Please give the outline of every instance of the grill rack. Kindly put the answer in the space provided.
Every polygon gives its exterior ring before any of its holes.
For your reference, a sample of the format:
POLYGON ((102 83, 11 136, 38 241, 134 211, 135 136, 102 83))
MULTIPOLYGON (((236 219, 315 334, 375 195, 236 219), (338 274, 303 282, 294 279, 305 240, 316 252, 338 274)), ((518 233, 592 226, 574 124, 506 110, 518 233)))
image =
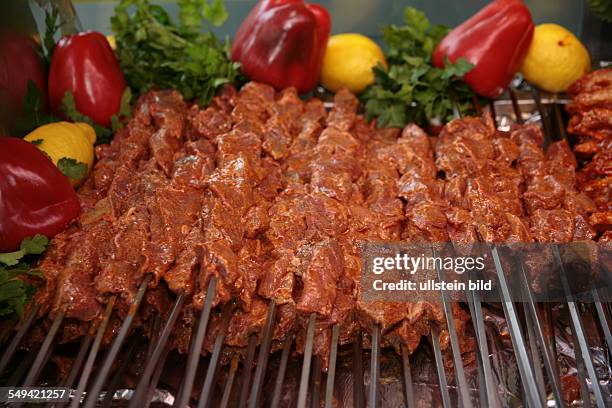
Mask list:
MULTIPOLYGON (((529 407, 550 406, 565 407, 557 361, 557 352, 551 322, 551 304, 536 304, 524 271, 520 274, 528 302, 515 304, 496 248, 492 245, 491 254, 494 260, 500 297, 520 376, 523 404, 529 407), (551 391, 551 400, 547 398, 547 385, 551 391)), ((138 339, 135 335, 126 343, 131 326, 151 279, 149 275, 141 284, 127 315, 105 356, 99 356, 102 338, 109 322, 116 296, 110 298, 101 321, 93 323, 89 332, 83 338, 67 378, 60 386, 72 388, 78 376, 79 381, 69 406, 75 408, 81 404, 88 408, 110 406, 121 372, 126 369, 138 339), (114 362, 122 351, 119 368, 110 382, 109 377, 114 362), (92 378, 95 361, 100 367, 92 378)), ((509 403, 502 400, 491 363, 481 299, 477 292, 467 291, 468 306, 477 344, 477 362, 479 390, 478 404, 472 399, 459 349, 457 333, 451 311, 451 304, 445 292, 440 293, 450 339, 457 390, 457 405, 467 408, 477 405, 485 407, 505 407, 509 403)), ((239 374, 237 357, 232 358, 219 408, 229 407, 231 393, 238 392, 238 408, 254 408, 260 406, 262 389, 269 357, 277 305, 272 300, 269 307, 260 347, 257 354, 257 333, 250 336, 245 359, 239 374), (236 380, 239 375, 239 390, 236 380)), ((338 353, 339 325, 332 326, 329 362, 323 397, 321 393, 322 382, 319 357, 313 357, 316 314, 311 314, 308 321, 296 408, 317 407, 323 402, 325 408, 332 408, 338 353)), ((560 256, 556 249, 554 257, 561 266, 562 285, 565 291, 575 352, 578 378, 583 406, 602 408, 612 405, 611 396, 604 393, 595 370, 594 361, 579 308, 569 290, 560 256)), ((369 333, 358 332, 353 343, 353 406, 357 408, 379 408, 381 337, 381 327, 375 324, 369 333), (368 394, 364 379, 364 354, 362 341, 365 334, 371 338, 368 394)), ((169 351, 168 341, 186 296, 179 293, 165 322, 158 321, 160 332, 149 344, 145 368, 130 398, 129 408, 148 407, 164 368, 169 351)), ((209 282, 204 306, 191 341, 183 378, 173 406, 184 407, 195 402, 192 397, 202 346, 208 327, 217 282, 214 276, 209 282)), ((55 317, 38 352, 27 354, 4 386, 34 386, 53 352, 64 314, 60 311, 55 317)), ((36 319, 40 306, 34 305, 18 326, 10 342, 10 333, 0 337, 0 345, 7 348, 0 359, 0 376, 4 373, 36 319)), ((197 404, 198 408, 210 407, 214 383, 218 373, 225 334, 221 332, 215 340, 197 404)), ((592 289, 595 313, 605 342, 608 366, 612 366, 612 309, 609 299, 602 300, 599 291, 592 289)), ((439 340, 439 329, 433 325, 430 336, 443 408, 453 407, 439 340)), ((567 138, 561 110, 558 103, 553 103, 552 117, 544 110, 540 93, 534 89, 532 95, 548 142, 552 141, 555 122, 562 138, 567 138)), ((278 408, 294 336, 290 335, 284 342, 270 403, 271 408, 278 408)), ((406 346, 401 347, 405 403, 408 408, 416 407, 410 357, 406 346)), ((510 87, 509 92, 516 124, 524 122, 516 90, 510 87)), ((234 305, 230 304, 222 308, 222 323, 226 328, 234 305)), ((48 407, 64 407, 68 404, 48 403, 48 407)), ((496 105, 491 101, 490 108, 495 119, 496 105)), ((437 270, 439 278, 443 279, 443 270, 437 270)))

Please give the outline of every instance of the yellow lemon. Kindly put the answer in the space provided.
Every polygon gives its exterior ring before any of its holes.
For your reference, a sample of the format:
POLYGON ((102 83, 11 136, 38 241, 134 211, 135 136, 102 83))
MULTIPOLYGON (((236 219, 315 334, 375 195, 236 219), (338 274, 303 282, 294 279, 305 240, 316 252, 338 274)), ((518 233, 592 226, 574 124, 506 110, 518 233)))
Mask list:
POLYGON ((60 164, 60 160, 65 159, 72 159, 76 161, 76 165, 83 164, 87 166, 87 170, 82 177, 76 178, 69 177, 72 185, 77 185, 86 175, 92 168, 94 161, 94 146, 96 139, 96 135, 94 129, 88 124, 82 123, 57 122, 41 126, 34 130, 25 137, 24 140, 34 143, 39 149, 48 155, 55 165, 60 164))
POLYGON ((544 90, 551 92, 563 92, 575 81, 590 71, 591 61, 588 51, 575 35, 563 27, 555 24, 540 24, 535 29, 533 39, 521 70, 526 79, 533 84, 544 90))
POLYGON ((347 33, 332 36, 329 40, 324 58, 321 77, 321 83, 329 90, 335 92, 342 88, 346 88, 355 93, 359 93, 374 82, 374 75, 372 68, 379 63, 386 67, 387 65, 384 54, 378 45, 368 37, 358 34, 347 33))

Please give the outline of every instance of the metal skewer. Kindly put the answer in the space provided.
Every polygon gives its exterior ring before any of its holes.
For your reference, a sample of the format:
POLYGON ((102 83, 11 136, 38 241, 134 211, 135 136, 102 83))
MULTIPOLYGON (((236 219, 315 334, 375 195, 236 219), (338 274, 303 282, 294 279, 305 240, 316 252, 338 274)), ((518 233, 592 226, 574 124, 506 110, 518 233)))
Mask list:
POLYGON ((298 396, 297 408, 306 408, 306 402, 308 386, 308 382, 312 360, 312 356, 316 318, 316 314, 312 313, 309 318, 309 323, 308 323, 305 347, 304 351, 303 364, 301 374, 300 384, 298 396))
POLYGON ((137 311, 143 299, 146 290, 149 284, 152 279, 152 275, 148 275, 141 284, 131 305, 128 313, 117 335, 110 348, 94 382, 91 389, 88 393, 84 404, 85 408, 93 408, 110 372, 112 365, 118 354, 122 345, 128 334, 137 311))
POLYGON ((182 386, 173 406, 176 407, 185 407, 190 399, 197 369, 199 364, 203 341, 204 341, 212 307, 212 302, 216 292, 216 278, 214 275, 210 280, 208 286, 204 306, 199 319, 196 332, 191 341, 188 360, 182 386))
POLYGON ((276 378, 270 408, 278 408, 280 402, 280 398, 282 390, 282 386, 285 378, 289 354, 293 340, 293 336, 291 336, 285 340, 281 356, 279 367, 278 374, 276 378))
POLYGON ((255 375, 253 381, 253 383, 249 397, 249 408, 255 408, 257 405, 267 365, 276 315, 276 303, 273 299, 269 305, 266 324, 255 370, 255 375))
POLYGON ((152 354, 148 360, 134 393, 130 401, 129 408, 133 408, 140 407, 144 404, 143 399, 146 395, 148 390, 151 377, 155 368, 156 367, 169 339, 185 299, 185 296, 182 292, 176 299, 163 329, 153 350, 152 354))
POLYGON ((340 326, 337 324, 332 327, 332 337, 330 349, 330 353, 329 364, 326 383, 325 402, 325 408, 332 408, 334 384, 337 360, 337 354, 338 342, 340 326))
POLYGON ((40 308, 40 305, 34 305, 31 309, 26 318, 22 323, 19 328, 15 336, 11 341, 5 352, 0 360, 0 375, 2 375, 7 366, 12 359, 23 338, 30 328, 40 308))

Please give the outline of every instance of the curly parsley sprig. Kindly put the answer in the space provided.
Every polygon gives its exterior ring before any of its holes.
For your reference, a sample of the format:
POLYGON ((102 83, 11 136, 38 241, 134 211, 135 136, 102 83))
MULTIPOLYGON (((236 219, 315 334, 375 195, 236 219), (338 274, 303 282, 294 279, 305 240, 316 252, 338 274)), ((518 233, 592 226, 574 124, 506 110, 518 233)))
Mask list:
POLYGON ((440 25, 431 25, 425 14, 409 6, 405 11, 405 26, 392 25, 383 28, 383 39, 387 46, 386 55, 389 69, 380 66, 374 67, 375 83, 364 91, 361 98, 365 105, 366 115, 369 120, 376 118, 378 127, 403 127, 410 122, 426 126, 432 120, 446 121, 453 116, 456 105, 464 113, 469 113, 472 109, 473 93, 467 84, 461 81, 462 77, 474 67, 467 60, 460 59, 453 64, 446 60, 445 68, 438 68, 432 65, 431 55, 437 45, 449 31, 447 27, 440 25))
POLYGON ((44 236, 39 234, 31 238, 26 238, 21 242, 20 249, 16 251, 8 253, 0 253, 0 319, 4 319, 16 313, 18 316, 22 316, 26 305, 29 303, 35 291, 35 286, 28 282, 28 277, 44 278, 40 271, 31 267, 28 261, 31 261, 31 255, 38 255, 43 252, 48 244, 48 239, 44 236))
POLYGON ((239 74, 239 65, 230 60, 230 47, 229 40, 222 42, 209 30, 210 26, 219 26, 227 19, 227 13, 222 0, 179 0, 178 23, 172 21, 169 15, 161 6, 150 4, 148 0, 121 0, 111 20, 113 30, 117 37, 117 54, 127 80, 133 90, 141 93, 151 88, 168 89, 177 89, 188 99, 198 98, 201 103, 208 103, 218 88, 226 84, 235 82, 239 74))

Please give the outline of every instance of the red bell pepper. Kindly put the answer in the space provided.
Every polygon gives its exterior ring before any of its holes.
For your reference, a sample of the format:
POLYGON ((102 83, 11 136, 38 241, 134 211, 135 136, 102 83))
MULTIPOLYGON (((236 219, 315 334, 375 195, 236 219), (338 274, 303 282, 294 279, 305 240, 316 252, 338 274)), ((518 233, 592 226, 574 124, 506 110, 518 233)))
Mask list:
POLYGON ((118 62, 106 38, 98 32, 84 32, 61 38, 55 47, 52 56, 49 77, 49 99, 51 107, 56 114, 62 115, 62 100, 67 90, 73 93, 77 110, 102 126, 110 126, 112 116, 120 111, 121 98, 127 86, 118 62))
POLYGON ((446 58, 453 62, 460 58, 464 58, 474 65, 473 69, 465 75, 463 79, 477 94, 490 98, 495 98, 503 92, 519 69, 525 57, 533 37, 534 25, 530 12, 522 0, 495 0, 449 33, 440 43, 435 50, 433 56, 433 63, 438 67, 443 67, 446 58))
POLYGON ((302 0, 260 0, 247 17, 237 32, 232 49, 232 59, 241 63, 242 72, 251 79, 269 84, 280 90, 292 86, 297 88, 299 92, 306 92, 315 87, 318 82, 331 27, 331 19, 326 9, 319 5, 306 3, 302 0))
MULTIPOLYGON (((39 90, 41 95, 46 99, 46 72, 44 62, 39 47, 33 39, 26 34, 15 31, 3 31, 0 35, 0 125, 7 123, 6 129, 10 128, 9 123, 22 114, 29 81, 33 81, 39 90)), ((45 100, 42 105, 46 105, 45 100)))
POLYGON ((17 250, 22 240, 40 233, 50 238, 63 230, 68 224, 79 216, 80 210, 79 200, 67 177, 61 173, 53 163, 34 145, 21 139, 10 137, 0 137, 0 252, 5 252, 17 250))

